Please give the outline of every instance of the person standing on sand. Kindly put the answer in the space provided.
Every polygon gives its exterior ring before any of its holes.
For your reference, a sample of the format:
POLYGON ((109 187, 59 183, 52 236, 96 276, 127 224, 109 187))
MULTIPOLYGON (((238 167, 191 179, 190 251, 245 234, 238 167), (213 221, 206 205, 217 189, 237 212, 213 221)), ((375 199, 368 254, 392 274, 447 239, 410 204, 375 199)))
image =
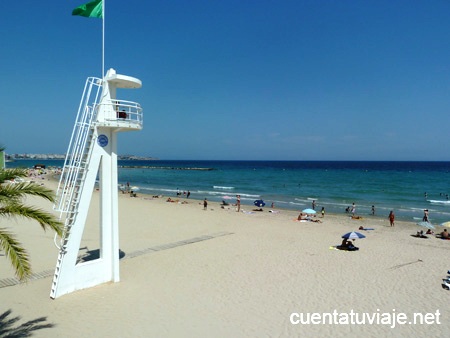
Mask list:
POLYGON ((237 212, 240 212, 240 206, 241 204, 240 195, 236 195, 237 200, 236 202, 237 208, 237 212))
POLYGON ((322 218, 324 218, 325 213, 325 209, 323 206, 321 210, 322 218))
POLYGON ((423 221, 425 222, 429 222, 428 213, 428 209, 425 209, 424 212, 423 221))
POLYGON ((394 226, 395 216, 393 211, 391 210, 389 215, 388 217, 390 222, 390 226, 392 227, 394 226))
POLYGON ((315 200, 313 200, 312 203, 312 209, 315 210, 316 204, 315 200))
POLYGON ((354 202, 352 205, 352 207, 351 212, 353 216, 354 216, 356 212, 356 207, 354 202))
POLYGON ((204 210, 207 210, 208 203, 206 197, 203 202, 204 210))
POLYGON ((372 216, 376 215, 375 214, 375 208, 373 204, 372 206, 372 216))

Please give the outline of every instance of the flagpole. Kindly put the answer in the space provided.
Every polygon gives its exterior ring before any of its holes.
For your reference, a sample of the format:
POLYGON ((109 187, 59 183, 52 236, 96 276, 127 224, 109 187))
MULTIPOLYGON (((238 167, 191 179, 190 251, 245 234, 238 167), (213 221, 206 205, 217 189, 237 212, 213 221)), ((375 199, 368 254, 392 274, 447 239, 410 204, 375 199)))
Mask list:
POLYGON ((105 74, 105 32, 105 1, 107 0, 103 0, 102 3, 102 79, 104 78, 105 74))

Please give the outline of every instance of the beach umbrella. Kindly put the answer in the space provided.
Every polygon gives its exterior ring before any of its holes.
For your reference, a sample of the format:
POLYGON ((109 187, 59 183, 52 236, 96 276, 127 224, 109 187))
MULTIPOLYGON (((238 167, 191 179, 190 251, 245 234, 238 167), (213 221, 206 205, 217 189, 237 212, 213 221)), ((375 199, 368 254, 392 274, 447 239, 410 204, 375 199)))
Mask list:
POLYGON ((430 229, 435 229, 435 228, 431 223, 422 221, 423 222, 418 222, 417 225, 430 229))
POLYGON ((350 232, 345 234, 341 237, 343 238, 348 239, 350 239, 365 238, 366 236, 358 232, 350 232))
POLYGON ((265 206, 265 202, 262 200, 255 200, 254 203, 255 206, 259 207, 263 207, 265 206))
POLYGON ((133 186, 129 189, 135 191, 139 191, 140 189, 140 188, 136 186, 133 186))
POLYGON ((441 223, 440 225, 445 227, 449 227, 450 229, 450 221, 446 221, 448 222, 441 223))
POLYGON ((312 209, 308 208, 301 211, 304 213, 309 214, 316 214, 316 211, 312 209))
POLYGON ((225 199, 232 199, 233 197, 226 195, 222 197, 225 199))

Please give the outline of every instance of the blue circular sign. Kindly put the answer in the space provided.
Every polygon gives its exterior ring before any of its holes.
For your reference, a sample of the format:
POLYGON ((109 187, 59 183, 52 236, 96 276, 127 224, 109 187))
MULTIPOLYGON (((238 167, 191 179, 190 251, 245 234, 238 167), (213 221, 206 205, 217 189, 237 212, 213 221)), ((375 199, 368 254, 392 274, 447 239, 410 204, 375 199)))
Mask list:
POLYGON ((108 137, 106 135, 102 134, 100 135, 99 135, 97 140, 98 144, 102 147, 104 147, 108 145, 108 137))

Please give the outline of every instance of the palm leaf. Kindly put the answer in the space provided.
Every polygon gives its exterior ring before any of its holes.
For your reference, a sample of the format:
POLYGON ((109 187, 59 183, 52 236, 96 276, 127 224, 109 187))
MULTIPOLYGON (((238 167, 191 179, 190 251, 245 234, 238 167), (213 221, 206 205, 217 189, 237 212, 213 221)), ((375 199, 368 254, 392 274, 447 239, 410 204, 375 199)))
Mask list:
POLYGON ((45 231, 49 228, 54 231, 60 236, 62 236, 63 228, 63 224, 53 215, 34 207, 27 206, 22 204, 9 204, 0 208, 0 217, 22 217, 34 220, 38 222, 45 231))
POLYGON ((27 177, 28 175, 28 169, 14 168, 12 169, 4 169, 0 170, 0 184, 2 184, 6 182, 14 179, 18 177, 27 177))
POLYGON ((31 275, 31 267, 28 254, 25 250, 10 232, 6 231, 4 228, 0 228, 0 247, 2 251, 4 251, 6 256, 10 261, 14 269, 19 280, 23 280, 27 278, 31 275))
POLYGON ((10 184, 5 184, 1 186, 0 191, 0 203, 6 200, 9 202, 12 201, 17 201, 22 199, 27 196, 35 196, 43 198, 51 202, 55 202, 55 195, 53 191, 49 189, 32 182, 22 182, 24 183, 10 184))
MULTIPOLYGON (((43 198, 54 203, 55 196, 53 191, 37 184, 32 182, 26 182, 15 184, 7 184, 7 182, 19 177, 25 177, 29 174, 26 169, 4 169, 0 171, 0 217, 22 217, 37 221, 44 230, 51 229, 56 232, 61 237, 63 233, 63 224, 53 215, 37 208, 25 205, 21 201, 28 196, 35 196, 43 198)), ((29 277, 31 273, 31 268, 28 255, 25 250, 12 234, 5 230, 0 228, 0 251, 4 251, 14 268, 19 279, 23 280, 29 277)))

